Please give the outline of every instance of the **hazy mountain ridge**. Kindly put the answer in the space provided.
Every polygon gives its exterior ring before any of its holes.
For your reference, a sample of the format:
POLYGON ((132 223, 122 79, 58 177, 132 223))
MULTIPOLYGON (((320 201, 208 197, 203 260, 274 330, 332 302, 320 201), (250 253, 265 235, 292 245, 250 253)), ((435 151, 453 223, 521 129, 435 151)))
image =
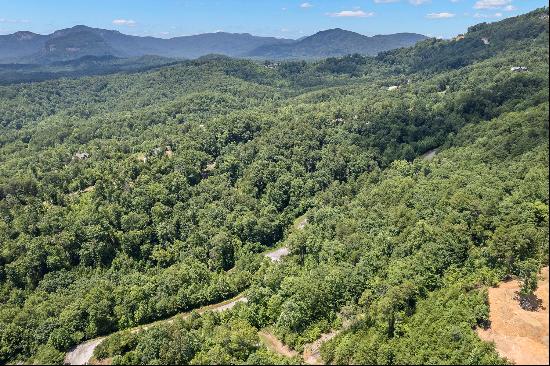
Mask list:
POLYGON ((333 57, 356 53, 364 55, 374 56, 380 52, 398 48, 411 46, 427 37, 419 34, 411 33, 399 33, 388 35, 377 35, 369 37, 353 32, 337 28, 319 32, 313 35, 292 43, 284 45, 269 45, 260 47, 252 52, 249 56, 264 58, 314 58, 333 57))
POLYGON ((147 55, 178 58, 196 58, 210 54, 218 54, 235 57, 270 58, 274 59, 299 58, 308 59, 357 53, 365 55, 375 55, 379 52, 412 45, 426 37, 418 34, 406 33, 368 37, 357 33, 339 29, 333 29, 319 32, 311 36, 297 40, 269 37, 260 37, 245 33, 240 34, 220 32, 178 37, 167 39, 126 35, 117 31, 95 28, 79 25, 74 27, 56 31, 49 35, 41 35, 30 32, 20 32, 0 37, 0 63, 45 63, 71 60, 86 56, 96 56, 137 57, 147 55))

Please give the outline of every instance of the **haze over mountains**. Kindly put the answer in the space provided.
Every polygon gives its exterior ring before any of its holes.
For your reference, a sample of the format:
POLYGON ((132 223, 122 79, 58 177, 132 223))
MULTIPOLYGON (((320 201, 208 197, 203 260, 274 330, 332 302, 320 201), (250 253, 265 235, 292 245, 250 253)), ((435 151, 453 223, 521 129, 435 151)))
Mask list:
POLYGON ((219 32, 179 37, 167 39, 126 35, 117 31, 94 28, 80 25, 74 27, 57 31, 49 35, 42 35, 25 31, 17 32, 13 34, 0 36, 0 63, 45 63, 72 60, 87 56, 137 57, 147 55, 153 55, 176 58, 196 58, 210 54, 219 54, 234 57, 270 59, 311 59, 344 55, 354 53, 365 55, 375 55, 380 52, 402 47, 410 46, 428 37, 412 33, 402 33, 369 37, 353 32, 340 29, 333 29, 319 32, 311 36, 297 40, 254 36, 246 33, 242 34, 219 32))

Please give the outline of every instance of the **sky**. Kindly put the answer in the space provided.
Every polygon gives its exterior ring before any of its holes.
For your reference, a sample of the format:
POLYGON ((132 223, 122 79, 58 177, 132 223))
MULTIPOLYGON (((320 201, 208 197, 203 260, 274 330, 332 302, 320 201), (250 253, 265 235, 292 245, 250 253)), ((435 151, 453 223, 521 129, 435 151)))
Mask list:
POLYGON ((297 38, 312 34, 318 31, 338 27, 366 35, 385 34, 400 32, 414 32, 433 37, 449 38, 466 31, 469 26, 482 22, 491 22, 524 13, 539 7, 548 6, 548 0, 296 0, 98 0, 0 0, 0 34, 7 34, 22 30, 43 34, 81 24, 99 28, 114 29, 126 34, 167 38, 218 31, 290 38, 297 38))

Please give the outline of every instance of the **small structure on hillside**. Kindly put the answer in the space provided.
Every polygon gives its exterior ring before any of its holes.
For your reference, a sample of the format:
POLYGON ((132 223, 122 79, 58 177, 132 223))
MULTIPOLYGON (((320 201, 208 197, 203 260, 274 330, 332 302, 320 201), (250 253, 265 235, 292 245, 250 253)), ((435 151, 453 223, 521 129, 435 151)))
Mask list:
POLYGON ((481 41, 486 45, 490 45, 490 43, 489 39, 484 37, 485 38, 481 38, 481 41))
POLYGON ((510 71, 511 70, 513 72, 523 72, 528 71, 528 68, 524 66, 514 66, 516 67, 511 67, 510 71))
POLYGON ((305 217, 298 221, 296 227, 298 230, 303 230, 308 223, 308 221, 307 217, 305 217))
POLYGON ((162 147, 157 147, 151 150, 149 155, 152 156, 159 156, 164 155, 170 157, 174 154, 173 153, 171 146, 165 146, 164 148, 162 147))
POLYGON ((399 86, 397 85, 393 85, 395 86, 389 86, 387 89, 388 91, 392 91, 400 89, 399 88, 399 86))
POLYGON ((74 159, 79 160, 84 160, 89 158, 89 153, 85 152, 79 152, 74 155, 74 159))
POLYGON ((279 67, 280 65, 280 63, 276 62, 266 62, 264 65, 265 68, 271 69, 275 69, 279 67))
POLYGON ((147 158, 145 154, 141 153, 136 156, 136 158, 137 160, 142 162, 145 163, 147 162, 147 158))
POLYGON ((201 177, 204 179, 208 178, 215 169, 217 165, 216 162, 210 162, 212 163, 208 163, 205 168, 201 171, 201 177))
POLYGON ((465 38, 464 34, 460 34, 454 38, 455 41, 459 41, 464 39, 465 38))

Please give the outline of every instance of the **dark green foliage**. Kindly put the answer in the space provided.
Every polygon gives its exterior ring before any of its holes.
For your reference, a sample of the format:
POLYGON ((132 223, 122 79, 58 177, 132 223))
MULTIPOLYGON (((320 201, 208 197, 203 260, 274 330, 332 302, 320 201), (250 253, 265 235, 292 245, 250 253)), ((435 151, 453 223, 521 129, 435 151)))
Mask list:
POLYGON ((68 77, 76 77, 111 74, 121 72, 127 73, 144 71, 162 66, 173 64, 177 62, 171 59, 161 57, 149 56, 145 56, 137 58, 118 58, 109 55, 107 56, 85 56, 75 60, 54 62, 49 65, 21 64, 0 64, 0 85, 5 85, 28 82, 35 82, 68 77))
POLYGON ((416 71, 439 71, 449 69, 457 69, 472 64, 477 61, 484 60, 499 54, 505 49, 520 50, 530 45, 539 47, 548 43, 548 7, 514 18, 507 19, 493 24, 482 23, 470 28, 464 39, 460 40, 442 40, 430 39, 419 44, 413 48, 395 50, 380 54, 377 59, 394 64, 406 64, 408 69, 416 71), (483 39, 487 40, 490 44, 484 44, 483 39))
MULTIPOLYGON (((548 64, 547 27, 536 32, 525 32, 525 38, 499 43, 494 52, 462 62, 469 53, 456 43, 426 43, 374 59, 355 55, 312 63, 288 62, 269 69, 265 64, 219 57, 204 58, 144 72, 0 87, 0 362, 60 363, 65 350, 81 342, 228 299, 247 289, 248 303, 222 314, 208 314, 157 326, 138 334, 117 332, 97 349, 97 358, 112 358, 114 364, 292 363, 270 353, 261 344, 256 331, 269 326, 284 343, 298 349, 331 329, 346 328, 322 349, 326 360, 337 363, 501 363, 492 347, 479 341, 472 328, 486 325, 488 312, 483 288, 511 275, 521 278, 525 297, 535 289, 535 272, 548 261, 548 64), (278 245, 289 247, 292 255, 274 266, 259 253, 278 245), (408 54, 426 55, 435 65, 425 67, 422 59, 408 59, 408 54), (439 151, 432 161, 419 158, 434 147, 439 151), (520 62, 530 69, 523 74, 509 70, 520 62), (307 225, 298 230, 294 225, 297 217, 307 217, 307 225)), ((501 32, 533 26, 548 10, 541 10, 501 23, 474 28, 465 40, 489 33, 497 40, 501 32)))

